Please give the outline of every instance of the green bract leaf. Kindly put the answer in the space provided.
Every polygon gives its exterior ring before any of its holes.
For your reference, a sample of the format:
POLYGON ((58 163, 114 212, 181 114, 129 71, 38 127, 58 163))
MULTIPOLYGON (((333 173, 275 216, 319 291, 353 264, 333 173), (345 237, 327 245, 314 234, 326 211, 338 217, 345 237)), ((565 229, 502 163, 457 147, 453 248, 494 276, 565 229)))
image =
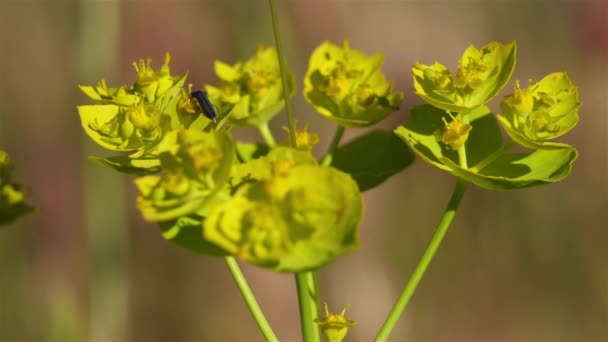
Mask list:
MULTIPOLYGON (((222 108, 230 110, 229 123, 238 126, 259 126, 267 122, 283 108, 284 102, 282 91, 282 84, 276 50, 272 48, 266 48, 259 46, 254 57, 244 62, 239 62, 232 66, 216 61, 215 66, 215 71, 220 81, 219 87, 205 86, 211 100, 222 112, 222 108)), ((287 93, 291 97, 295 91, 295 76, 287 69, 288 86, 287 93)))
POLYGON ((570 174, 573 163, 577 156, 577 151, 569 146, 553 150, 539 150, 528 153, 513 154, 506 152, 500 130, 492 113, 485 107, 480 107, 469 113, 471 129, 470 136, 465 145, 468 163, 471 167, 466 169, 459 166, 458 154, 448 146, 436 140, 433 133, 444 125, 443 120, 450 120, 449 115, 442 110, 429 105, 423 105, 414 108, 407 123, 394 131, 401 138, 424 160, 432 165, 459 177, 463 178, 483 188, 494 190, 499 190, 521 188, 559 181, 565 178, 570 174))
POLYGON ((414 156, 410 149, 397 137, 392 132, 384 131, 373 131, 342 146, 334 153, 332 164, 336 168, 348 173, 356 180, 361 191, 365 191, 381 184, 388 178, 404 169, 413 162, 414 156))
POLYGON ((470 110, 483 105, 499 93, 507 83, 513 71, 516 60, 516 42, 505 45, 495 42, 491 42, 479 50, 472 45, 466 49, 459 63, 459 69, 454 77, 445 66, 437 62, 433 65, 424 65, 420 63, 415 63, 412 69, 416 94, 433 106, 446 110, 459 112, 470 110))
POLYGON ((499 121, 513 140, 528 148, 561 148, 569 145, 544 141, 556 138, 566 133, 578 123, 578 109, 581 105, 578 99, 578 91, 565 72, 558 72, 547 75, 539 83, 530 84, 528 88, 522 90, 516 81, 514 93, 506 96, 500 105, 504 116, 498 116, 499 121))
POLYGON ((331 261, 337 256, 352 250, 358 246, 357 230, 362 214, 362 200, 357 185, 350 176, 333 168, 314 165, 297 165, 262 182, 254 182, 241 186, 234 197, 215 208, 204 224, 204 235, 206 239, 215 243, 231 253, 251 263, 281 272, 298 272, 317 268, 331 261))
POLYGON ((92 105, 78 106, 78 110, 80 115, 82 125, 87 135, 104 148, 115 151, 134 151, 152 147, 158 143, 162 138, 164 132, 171 129, 171 118, 156 110, 150 105, 145 105, 143 101, 130 107, 123 107, 115 105, 92 105))
POLYGON ((14 221, 18 217, 35 209, 25 202, 25 194, 20 188, 20 186, 12 181, 12 169, 13 167, 10 158, 6 152, 0 149, 0 225, 8 224, 14 221))
POLYGON ((102 165, 112 168, 121 173, 136 175, 147 175, 159 172, 160 170, 160 161, 157 157, 147 158, 132 158, 128 156, 114 156, 105 158, 93 157, 93 156, 88 159, 94 161, 102 165))
POLYGON ((384 76, 380 71, 383 61, 383 55, 379 54, 369 57, 358 51, 350 48, 347 41, 342 48, 328 42, 324 42, 312 53, 304 82, 304 95, 308 102, 322 115, 345 127, 362 127, 371 125, 382 120, 391 113, 397 111, 403 99, 403 94, 399 92, 393 93, 393 82, 387 82, 384 76))
POLYGON ((122 86, 118 88, 108 88, 105 79, 101 79, 96 87, 79 85, 79 87, 83 93, 95 101, 99 104, 112 104, 122 106, 130 106, 138 102, 139 102, 140 96, 139 96, 126 86, 122 86))
POLYGON ((531 153, 506 153, 502 154, 494 161, 479 171, 467 170, 460 167, 452 161, 448 159, 442 160, 452 169, 451 173, 483 188, 491 190, 506 190, 523 188, 561 181, 570 175, 573 164, 578 156, 578 152, 573 147, 565 147, 565 148, 549 150, 537 150, 531 153))
POLYGON ((236 145, 237 155, 240 162, 244 163, 257 158, 263 157, 269 153, 269 149, 268 145, 264 144, 256 143, 251 143, 237 142, 236 145))
POLYGON ((159 223, 162 232, 162 236, 166 239, 178 245, 191 251, 207 255, 218 256, 224 256, 230 254, 221 248, 203 238, 203 228, 202 217, 195 215, 183 216, 175 220, 167 221, 159 223))
POLYGON ((213 132, 209 133, 190 130, 171 131, 159 145, 162 176, 147 176, 136 179, 136 183, 141 193, 136 203, 147 221, 167 221, 186 215, 197 213, 201 215, 207 210, 206 206, 214 202, 214 196, 219 195, 226 196, 220 191, 225 191, 224 186, 230 175, 230 170, 235 156, 234 143, 230 135, 224 132, 213 132))

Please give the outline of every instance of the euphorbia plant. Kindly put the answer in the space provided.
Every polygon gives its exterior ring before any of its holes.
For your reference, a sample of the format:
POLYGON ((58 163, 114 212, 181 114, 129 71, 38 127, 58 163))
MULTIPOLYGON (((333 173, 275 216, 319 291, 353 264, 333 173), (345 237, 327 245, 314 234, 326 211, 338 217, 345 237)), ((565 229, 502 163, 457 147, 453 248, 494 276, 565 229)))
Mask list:
POLYGON ((327 152, 319 160, 310 153, 320 137, 311 131, 297 129, 288 100, 295 93, 296 81, 283 60, 275 12, 271 5, 277 49, 260 47, 250 59, 231 64, 215 62, 218 85, 205 85, 206 93, 219 114, 216 123, 203 116, 196 100, 190 96, 194 86, 186 84, 187 73, 172 76, 169 53, 157 71, 148 59, 135 63, 135 83, 110 89, 102 79, 97 87, 80 86, 96 104, 78 107, 84 131, 100 145, 121 155, 91 158, 120 172, 140 176, 134 180, 140 193, 136 203, 145 220, 157 223, 164 238, 199 254, 224 257, 266 340, 277 340, 256 302, 234 258, 274 271, 295 273, 296 277, 304 341, 319 341, 318 323, 331 341, 341 341, 354 321, 333 313, 320 319, 314 271, 359 246, 358 231, 364 207, 361 192, 373 188, 408 166, 414 159, 409 147, 425 161, 458 177, 457 187, 431 245, 377 339, 384 342, 415 289, 447 229, 468 183, 493 190, 519 188, 559 181, 568 175, 578 152, 567 144, 545 141, 563 134, 577 122, 577 91, 564 73, 553 74, 521 91, 517 82, 515 94, 505 97, 500 122, 514 141, 532 150, 528 153, 507 153, 514 143, 504 143, 496 118, 485 106, 508 82, 515 65, 516 44, 491 43, 481 49, 468 47, 454 76, 442 64, 427 66, 417 63, 413 68, 416 93, 430 104, 414 108, 407 123, 393 132, 374 130, 344 145, 339 144, 345 128, 369 127, 399 110, 403 97, 381 71, 383 55, 367 55, 344 42, 341 47, 325 41, 313 51, 304 80, 303 95, 319 114, 338 124, 327 152), (267 123, 286 106, 289 126, 287 143, 277 144, 267 123), (257 127, 265 143, 237 141, 231 133, 244 126, 257 127))

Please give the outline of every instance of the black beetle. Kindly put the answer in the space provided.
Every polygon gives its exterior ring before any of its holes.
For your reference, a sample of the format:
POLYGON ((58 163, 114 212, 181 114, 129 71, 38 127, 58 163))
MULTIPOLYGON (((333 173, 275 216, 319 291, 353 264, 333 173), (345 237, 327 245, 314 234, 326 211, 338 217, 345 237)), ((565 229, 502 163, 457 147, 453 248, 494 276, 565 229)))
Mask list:
POLYGON ((216 123, 217 113, 214 106, 210 101, 205 90, 198 90, 191 92, 190 96, 195 98, 199 104, 199 105, 202 110, 204 115, 215 123, 216 123))

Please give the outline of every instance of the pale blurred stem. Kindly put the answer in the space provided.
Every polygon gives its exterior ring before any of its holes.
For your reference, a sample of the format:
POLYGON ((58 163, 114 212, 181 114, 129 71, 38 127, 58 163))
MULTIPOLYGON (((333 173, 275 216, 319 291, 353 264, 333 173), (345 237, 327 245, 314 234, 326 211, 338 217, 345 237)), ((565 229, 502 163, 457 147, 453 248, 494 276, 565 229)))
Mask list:
POLYGON ((464 169, 468 169, 466 150, 464 143, 458 150, 459 162, 460 166, 464 169))
POLYGON ((316 278, 315 273, 311 271, 299 272, 295 274, 296 282, 300 314, 302 335, 304 342, 320 342, 320 336, 317 324, 313 321, 318 317, 319 308, 318 293, 316 283, 316 278))
POLYGON ((276 45, 281 77, 282 83, 283 95, 286 109, 288 125, 289 129, 290 145, 295 148, 296 147, 295 124, 290 102, 288 101, 287 88, 288 83, 287 79, 285 62, 280 36, 280 31, 276 11, 275 0, 269 0, 269 4, 270 8, 276 45))
POLYGON ((515 142, 514 141, 510 141, 502 146, 483 160, 472 167, 470 170, 476 172, 482 170, 487 166, 493 162, 505 152, 515 146, 515 142))
POLYGON ((265 142, 269 147, 270 148, 274 148, 272 147, 276 146, 276 142, 270 130, 267 122, 258 126, 258 129, 263 138, 265 142))
POLYGON ((327 166, 331 165, 331 164, 333 160, 333 156, 338 147, 345 130, 345 126, 338 125, 335 133, 331 143, 326 153, 321 162, 322 165, 327 166))
MULTIPOLYGON (((310 271, 306 272, 300 272, 295 275, 298 294, 302 331, 304 342, 318 342, 320 339, 318 328, 314 322, 318 315, 318 299, 315 272, 310 271)), ((280 31, 276 11, 275 0, 269 0, 269 4, 270 8, 280 70, 288 124, 289 128, 290 146, 296 148, 295 124, 291 107, 287 94, 287 79, 285 61, 280 36, 280 31)))
POLYGON ((229 269, 244 299, 259 328, 267 341, 271 341, 274 342, 278 340, 265 317, 245 279, 243 274, 235 258, 231 256, 227 256, 225 259, 229 269))
POLYGON ((455 215, 457 209, 467 187, 468 183, 464 180, 459 178, 445 212, 439 223, 433 236, 422 257, 404 288, 401 294, 374 341, 379 342, 383 342, 387 341, 389 336, 414 293, 425 272, 433 259, 455 215))

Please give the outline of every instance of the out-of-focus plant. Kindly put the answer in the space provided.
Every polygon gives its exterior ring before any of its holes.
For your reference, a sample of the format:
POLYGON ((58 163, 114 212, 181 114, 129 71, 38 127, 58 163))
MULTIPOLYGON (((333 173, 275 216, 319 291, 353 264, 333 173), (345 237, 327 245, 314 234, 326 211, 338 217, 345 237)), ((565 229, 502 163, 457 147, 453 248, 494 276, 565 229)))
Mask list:
POLYGON ((562 180, 568 176, 578 152, 568 144, 547 142, 571 129, 578 121, 578 93, 565 73, 554 73, 523 91, 516 82, 515 93, 503 99, 503 115, 494 116, 485 105, 502 90, 508 82, 515 65, 516 44, 492 43, 478 50, 472 46, 465 51, 454 77, 441 63, 429 67, 416 62, 413 68, 415 92, 430 104, 413 108, 408 122, 394 131, 372 130, 345 144, 339 144, 346 128, 369 127, 399 110, 403 97, 381 71, 383 54, 369 56, 345 43, 340 47, 325 41, 312 52, 304 82, 304 97, 320 115, 338 124, 327 151, 318 159, 311 153, 321 138, 307 127, 297 129, 288 99, 295 93, 295 78, 283 60, 274 5, 270 0, 277 48, 259 46, 252 58, 231 64, 215 61, 218 85, 204 85, 205 91, 197 91, 185 83, 188 74, 171 75, 169 53, 159 70, 153 69, 150 58, 134 63, 136 72, 134 84, 110 89, 103 79, 97 86, 81 86, 82 91, 96 103, 77 107, 84 130, 97 144, 121 155, 91 158, 120 172, 139 176, 135 181, 140 193, 136 203, 145 220, 158 223, 163 238, 197 253, 224 258, 266 340, 277 340, 241 273, 235 258, 273 271, 295 273, 304 341, 320 341, 319 326, 331 341, 341 341, 355 322, 339 314, 329 314, 320 319, 314 272, 359 246, 358 229, 364 212, 361 192, 374 188, 412 163, 415 153, 425 161, 459 178, 453 197, 427 252, 376 340, 385 341, 437 249, 469 182, 490 190, 523 188, 562 180), (267 123, 285 107, 287 113, 289 140, 277 144, 267 123), (239 141, 232 134, 240 127, 257 127, 264 143, 239 141), (516 142, 531 150, 526 153, 508 153, 516 142), (513 141, 504 143, 496 117, 513 141), (217 112, 218 120, 209 120, 211 107, 217 112))
POLYGON ((26 202, 26 194, 17 183, 12 180, 13 165, 9 156, 5 151, 0 150, 0 225, 12 223, 16 218, 35 209, 26 202))

